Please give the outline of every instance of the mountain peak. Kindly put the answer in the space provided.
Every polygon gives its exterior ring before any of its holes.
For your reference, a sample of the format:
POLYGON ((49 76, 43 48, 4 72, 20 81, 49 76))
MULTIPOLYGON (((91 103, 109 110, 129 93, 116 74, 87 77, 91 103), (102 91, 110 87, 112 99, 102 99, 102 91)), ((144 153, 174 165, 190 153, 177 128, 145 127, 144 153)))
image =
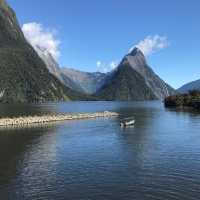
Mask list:
POLYGON ((124 64, 129 64, 131 67, 137 71, 140 71, 144 69, 147 65, 146 59, 143 53, 138 47, 135 47, 123 58, 121 63, 120 66, 127 66, 124 64))
POLYGON ((134 56, 135 56, 139 54, 143 56, 144 56, 143 52, 137 47, 134 47, 129 53, 129 55, 134 56))
POLYGON ((103 100, 145 100, 158 99, 162 99, 169 95, 174 93, 174 90, 168 85, 157 75, 154 72, 149 66, 143 53, 138 47, 134 47, 123 59, 112 75, 96 93, 99 98, 103 100))

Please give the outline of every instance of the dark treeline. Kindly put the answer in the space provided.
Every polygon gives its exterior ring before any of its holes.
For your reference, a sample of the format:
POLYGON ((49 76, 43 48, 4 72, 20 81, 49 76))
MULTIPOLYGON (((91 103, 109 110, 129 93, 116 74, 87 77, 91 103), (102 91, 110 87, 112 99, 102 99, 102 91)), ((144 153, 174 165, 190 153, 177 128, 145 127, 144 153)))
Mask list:
POLYGON ((193 90, 191 91, 187 94, 179 94, 167 97, 164 102, 166 107, 188 107, 200 110, 200 91, 196 90, 193 90))

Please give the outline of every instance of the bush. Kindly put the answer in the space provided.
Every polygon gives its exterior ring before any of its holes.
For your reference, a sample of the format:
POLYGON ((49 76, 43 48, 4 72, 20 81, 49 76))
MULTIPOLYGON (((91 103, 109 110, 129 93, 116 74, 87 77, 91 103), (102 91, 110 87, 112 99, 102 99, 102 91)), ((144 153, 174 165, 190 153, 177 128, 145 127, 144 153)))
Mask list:
POLYGON ((200 111, 200 91, 194 90, 192 91, 190 91, 189 94, 181 94, 167 97, 164 102, 166 107, 191 107, 197 109, 199 109, 200 111))

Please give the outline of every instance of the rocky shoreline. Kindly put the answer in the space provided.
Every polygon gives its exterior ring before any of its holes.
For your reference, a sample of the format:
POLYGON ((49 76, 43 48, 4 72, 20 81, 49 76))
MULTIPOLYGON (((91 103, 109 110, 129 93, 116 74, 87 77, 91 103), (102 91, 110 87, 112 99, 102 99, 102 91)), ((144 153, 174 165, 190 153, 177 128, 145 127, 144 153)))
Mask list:
POLYGON ((73 120, 89 119, 98 118, 116 117, 119 115, 118 113, 105 111, 105 112, 92 113, 88 113, 70 114, 61 114, 53 115, 35 116, 27 116, 12 118, 1 118, 0 121, 0 127, 19 126, 34 124, 46 124, 46 123, 62 121, 73 120))

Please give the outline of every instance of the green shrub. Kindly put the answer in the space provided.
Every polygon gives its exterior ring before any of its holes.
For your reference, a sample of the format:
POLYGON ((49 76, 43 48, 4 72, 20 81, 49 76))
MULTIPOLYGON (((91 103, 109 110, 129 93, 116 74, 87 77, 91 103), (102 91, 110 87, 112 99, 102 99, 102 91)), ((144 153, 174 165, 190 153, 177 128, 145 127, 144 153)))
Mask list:
POLYGON ((192 91, 191 91, 187 94, 181 94, 167 97, 164 102, 166 107, 191 107, 197 109, 199 109, 200 111, 200 91, 194 90, 192 91))

